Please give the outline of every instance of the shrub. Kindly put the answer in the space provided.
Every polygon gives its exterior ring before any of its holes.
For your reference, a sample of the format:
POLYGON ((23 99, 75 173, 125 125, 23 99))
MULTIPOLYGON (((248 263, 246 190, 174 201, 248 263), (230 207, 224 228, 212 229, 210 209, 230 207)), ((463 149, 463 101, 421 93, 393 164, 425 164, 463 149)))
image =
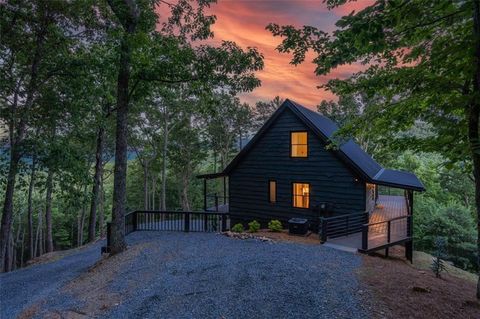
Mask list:
POLYGON ((239 233, 244 232, 244 228, 242 224, 240 223, 238 223, 234 225, 231 230, 234 232, 239 233))
POLYGON ((476 258, 476 237, 475 222, 469 210, 459 204, 454 202, 450 202, 445 205, 436 203, 433 199, 418 201, 417 209, 414 213, 415 218, 414 227, 414 234, 416 241, 416 246, 418 250, 423 250, 435 254, 437 249, 435 241, 438 236, 445 238, 445 243, 444 248, 445 256, 444 260, 452 261, 454 265, 463 269, 471 269, 475 270, 476 258))
POLYGON ((442 237, 437 236, 435 239, 436 252, 431 265, 431 269, 434 273, 436 277, 437 278, 441 278, 441 273, 446 270, 446 268, 442 259, 443 258, 445 258, 445 250, 446 242, 444 238, 442 237))
POLYGON ((249 232, 253 233, 257 232, 260 228, 260 224, 255 220, 251 221, 253 222, 248 223, 249 228, 249 232))
POLYGON ((268 223, 268 227, 270 231, 274 232, 278 232, 282 230, 283 228, 282 223, 278 220, 272 220, 268 223))

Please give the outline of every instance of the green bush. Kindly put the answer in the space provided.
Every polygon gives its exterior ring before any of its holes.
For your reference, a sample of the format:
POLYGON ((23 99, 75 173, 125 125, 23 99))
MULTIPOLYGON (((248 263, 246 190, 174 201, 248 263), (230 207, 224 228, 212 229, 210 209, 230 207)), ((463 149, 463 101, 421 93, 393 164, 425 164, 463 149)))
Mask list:
POLYGON ((268 227, 270 231, 275 232, 280 232, 283 228, 282 223, 278 220, 272 220, 268 223, 268 227))
POLYGON ((417 211, 414 210, 414 232, 416 249, 426 251, 430 253, 435 253, 436 249, 435 239, 439 236, 445 238, 445 254, 449 257, 444 259, 452 261, 455 266, 465 269, 476 269, 476 237, 475 222, 469 210, 458 203, 453 202, 449 202, 445 205, 436 203, 433 199, 423 199, 417 206, 417 211))
POLYGON ((240 223, 238 223, 234 225, 231 230, 234 232, 239 233, 244 232, 244 228, 242 224, 240 223))
POLYGON ((255 220, 251 221, 253 222, 248 223, 249 228, 249 232, 253 233, 257 232, 260 228, 260 224, 255 220))

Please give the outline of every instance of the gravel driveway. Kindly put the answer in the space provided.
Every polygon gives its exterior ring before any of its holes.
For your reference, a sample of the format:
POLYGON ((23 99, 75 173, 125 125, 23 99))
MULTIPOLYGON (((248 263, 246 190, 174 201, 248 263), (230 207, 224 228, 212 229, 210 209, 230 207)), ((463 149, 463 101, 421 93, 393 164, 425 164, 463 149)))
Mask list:
POLYGON ((95 244, 82 248, 75 252, 56 261, 27 267, 10 273, 0 273, 0 319, 14 318, 24 309, 36 302, 44 299, 48 300, 51 296, 55 295, 61 286, 85 271, 95 263, 99 258, 100 247, 104 244, 104 241, 100 241, 95 244))
MULTIPOLYGON (((103 281, 107 291, 119 301, 94 316, 105 318, 368 318, 362 306, 358 295, 359 287, 354 272, 361 262, 359 256, 316 245, 262 242, 257 240, 241 240, 228 238, 217 234, 191 233, 136 232, 127 237, 132 248, 138 244, 147 243, 134 257, 117 265, 110 279, 103 281)), ((68 293, 62 286, 68 281, 82 272, 100 258, 98 245, 56 262, 32 267, 1 276, 0 297, 2 301, 1 318, 12 318, 34 300, 43 302, 37 317, 43 317, 47 311, 61 313, 69 309, 85 309, 86 299, 68 293)), ((114 265, 108 265, 109 260, 102 266, 113 269, 114 265)))

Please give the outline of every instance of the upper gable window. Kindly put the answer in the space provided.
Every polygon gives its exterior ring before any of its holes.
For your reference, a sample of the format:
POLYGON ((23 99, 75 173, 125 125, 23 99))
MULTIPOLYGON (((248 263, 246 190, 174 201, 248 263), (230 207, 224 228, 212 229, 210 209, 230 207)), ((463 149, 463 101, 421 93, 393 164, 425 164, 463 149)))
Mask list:
POLYGON ((308 136, 307 132, 291 132, 291 157, 304 157, 302 158, 308 157, 308 136))

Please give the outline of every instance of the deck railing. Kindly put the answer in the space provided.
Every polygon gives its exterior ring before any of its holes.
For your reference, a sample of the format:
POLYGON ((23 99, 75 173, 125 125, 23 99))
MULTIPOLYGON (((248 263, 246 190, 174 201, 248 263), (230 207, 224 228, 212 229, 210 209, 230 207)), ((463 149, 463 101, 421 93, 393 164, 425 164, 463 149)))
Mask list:
MULTIPOLYGON (((125 236, 135 231, 170 231, 193 232, 222 232, 228 230, 230 226, 229 214, 222 212, 195 212, 173 211, 135 211, 125 215, 125 236)), ((107 243, 106 247, 102 247, 102 252, 107 252, 111 243, 111 223, 107 223, 107 243)))
POLYGON ((332 238, 344 236, 360 232, 364 223, 368 222, 369 214, 368 212, 357 212, 355 213, 345 214, 332 217, 320 217, 320 238, 322 243, 327 241, 328 238, 332 238))
POLYGON ((375 248, 375 250, 384 248, 410 240, 412 234, 413 220, 411 215, 404 215, 406 216, 401 216, 387 220, 373 223, 367 223, 362 226, 362 251, 366 252, 375 248))

